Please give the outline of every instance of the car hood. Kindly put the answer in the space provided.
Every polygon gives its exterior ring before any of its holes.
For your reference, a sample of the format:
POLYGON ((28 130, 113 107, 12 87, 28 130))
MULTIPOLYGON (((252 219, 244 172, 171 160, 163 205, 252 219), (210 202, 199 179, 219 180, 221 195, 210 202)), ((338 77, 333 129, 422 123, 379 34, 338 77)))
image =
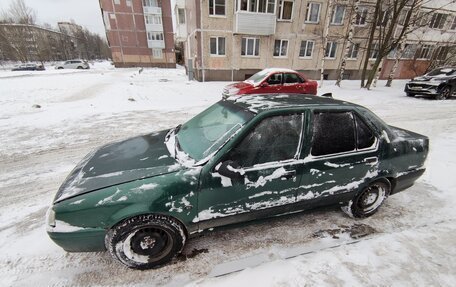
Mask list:
POLYGON ((439 75, 433 76, 423 75, 425 76, 417 77, 412 79, 413 82, 426 82, 435 80, 442 81, 448 80, 452 78, 454 78, 454 76, 449 76, 439 75))
POLYGON ((108 144, 92 152, 83 159, 74 169, 66 179, 59 189, 54 200, 56 202, 85 193, 107 187, 139 179, 156 176, 184 169, 185 167, 178 163, 170 154, 164 142, 168 130, 158 132, 132 138, 119 142, 108 144))

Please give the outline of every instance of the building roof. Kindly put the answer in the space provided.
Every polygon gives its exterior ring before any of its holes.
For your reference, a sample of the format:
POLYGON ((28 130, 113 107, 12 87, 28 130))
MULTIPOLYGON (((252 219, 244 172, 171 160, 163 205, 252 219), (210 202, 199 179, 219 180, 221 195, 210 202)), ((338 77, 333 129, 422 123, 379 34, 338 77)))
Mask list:
POLYGON ((356 106, 355 104, 326 97, 316 96, 308 94, 257 94, 253 95, 231 96, 227 100, 235 103, 243 108, 251 111, 257 113, 264 111, 282 108, 304 107, 317 106, 315 105, 326 106, 333 105, 356 106))

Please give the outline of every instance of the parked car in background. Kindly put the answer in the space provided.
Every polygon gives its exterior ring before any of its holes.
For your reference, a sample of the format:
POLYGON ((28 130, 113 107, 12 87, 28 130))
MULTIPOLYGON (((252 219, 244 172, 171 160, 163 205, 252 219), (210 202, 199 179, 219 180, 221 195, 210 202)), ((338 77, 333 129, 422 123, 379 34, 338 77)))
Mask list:
POLYGON ((45 70, 44 66, 42 64, 28 63, 26 64, 22 64, 17 66, 12 69, 12 71, 41 71, 45 70))
POLYGON ((146 269, 165 264, 181 251, 189 238, 213 228, 329 205, 340 205, 345 212, 353 217, 361 218, 373 215, 388 196, 410 187, 423 173, 429 146, 428 137, 388 125, 366 108, 346 102, 318 96, 295 94, 249 95, 219 101, 184 124, 171 129, 152 133, 103 146, 86 156, 69 175, 59 189, 47 214, 48 234, 54 242, 69 252, 101 251, 107 248, 113 257, 131 268, 146 269))
POLYGON ((265 69, 255 74, 243 82, 234 83, 227 86, 223 89, 222 97, 226 99, 231 96, 250 94, 279 93, 286 93, 288 94, 293 93, 317 95, 317 82, 309 79, 302 74, 290 69, 276 68, 268 68, 270 69, 265 69))
POLYGON ((405 89, 406 95, 412 97, 416 95, 424 95, 431 96, 437 99, 441 100, 446 99, 450 97, 456 93, 456 67, 442 67, 434 70, 420 77, 413 78, 411 81, 406 84, 405 89))
POLYGON ((90 67, 88 63, 86 61, 82 60, 68 60, 61 64, 56 66, 55 68, 58 69, 90 69, 90 67))

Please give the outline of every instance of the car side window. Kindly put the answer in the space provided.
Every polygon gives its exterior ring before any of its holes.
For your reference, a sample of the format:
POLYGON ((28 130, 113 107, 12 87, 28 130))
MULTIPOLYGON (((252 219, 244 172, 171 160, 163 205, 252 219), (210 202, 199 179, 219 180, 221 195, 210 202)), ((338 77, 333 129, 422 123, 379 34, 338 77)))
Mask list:
POLYGON ((363 149, 371 147, 375 142, 375 137, 371 130, 358 115, 355 115, 356 128, 357 140, 357 149, 363 149))
POLYGON ((344 152, 353 151, 355 150, 355 126, 352 112, 340 112, 318 111, 313 113, 313 137, 311 154, 315 156, 319 156, 344 152))
POLYGON ((270 85, 280 85, 282 82, 282 75, 281 73, 277 73, 272 75, 267 79, 267 83, 270 85))
POLYGON ((284 84, 290 84, 301 83, 303 82, 301 78, 296 74, 290 73, 285 73, 284 76, 284 84))
POLYGON ((242 167, 250 167, 259 164, 270 162, 280 161, 292 159, 296 156, 301 136, 303 121, 303 114, 293 114, 291 115, 275 116, 264 119, 228 154, 228 159, 232 160, 242 167))

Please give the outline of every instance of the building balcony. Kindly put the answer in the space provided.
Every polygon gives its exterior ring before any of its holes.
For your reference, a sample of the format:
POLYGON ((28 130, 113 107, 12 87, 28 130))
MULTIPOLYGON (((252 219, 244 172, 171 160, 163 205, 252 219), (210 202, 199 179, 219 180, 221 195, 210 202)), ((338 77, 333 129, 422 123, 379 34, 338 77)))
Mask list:
POLYGON ((143 6, 144 15, 145 14, 157 14, 161 15, 162 14, 162 10, 161 7, 145 6, 143 6))
POLYGON ((235 14, 235 33, 243 34, 256 35, 271 35, 275 34, 276 24, 276 15, 268 13, 258 13, 243 11, 237 11, 235 14))
POLYGON ((147 31, 162 32, 164 31, 163 26, 162 24, 146 24, 146 29, 147 31))
POLYGON ((163 49, 165 48, 165 44, 164 40, 148 40, 148 47, 151 48, 159 48, 163 49))

